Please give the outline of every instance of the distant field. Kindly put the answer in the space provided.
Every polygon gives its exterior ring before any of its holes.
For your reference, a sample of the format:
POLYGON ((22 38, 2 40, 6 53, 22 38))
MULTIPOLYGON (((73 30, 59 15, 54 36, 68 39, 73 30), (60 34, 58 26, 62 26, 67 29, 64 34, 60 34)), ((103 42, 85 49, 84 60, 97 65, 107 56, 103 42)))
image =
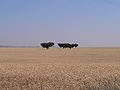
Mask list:
POLYGON ((120 48, 81 48, 69 49, 51 48, 47 50, 46 49, 36 48, 0 48, 0 90, 120 90, 120 48))
POLYGON ((110 62, 115 63, 119 63, 120 61, 120 48, 79 48, 73 49, 69 50, 71 49, 66 49, 52 48, 48 50, 39 48, 0 48, 0 63, 112 63, 110 62))

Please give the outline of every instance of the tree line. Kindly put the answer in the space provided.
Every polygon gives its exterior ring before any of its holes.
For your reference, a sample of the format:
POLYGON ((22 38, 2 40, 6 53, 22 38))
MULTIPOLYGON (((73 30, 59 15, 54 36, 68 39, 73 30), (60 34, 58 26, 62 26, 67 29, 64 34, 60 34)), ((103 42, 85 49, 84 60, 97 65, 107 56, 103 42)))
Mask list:
MULTIPOLYGON (((78 44, 74 43, 76 44, 64 43, 58 43, 58 46, 61 48, 71 48, 69 49, 74 48, 78 47, 78 44)), ((44 48, 49 49, 49 48, 54 46, 55 44, 53 42, 49 42, 47 43, 40 43, 40 45, 44 48)))

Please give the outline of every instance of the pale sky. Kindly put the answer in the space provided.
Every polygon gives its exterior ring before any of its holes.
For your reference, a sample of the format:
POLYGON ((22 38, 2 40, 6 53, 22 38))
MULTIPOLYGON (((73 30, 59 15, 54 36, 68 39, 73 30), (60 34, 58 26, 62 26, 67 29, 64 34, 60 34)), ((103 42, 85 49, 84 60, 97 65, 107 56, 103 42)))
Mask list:
POLYGON ((63 42, 78 43, 82 47, 97 47, 95 46, 103 47, 101 46, 106 47, 106 46, 111 47, 120 46, 120 0, 0 0, 0 45, 23 45, 38 46, 40 42, 46 42, 51 41, 56 43, 59 42, 63 42))

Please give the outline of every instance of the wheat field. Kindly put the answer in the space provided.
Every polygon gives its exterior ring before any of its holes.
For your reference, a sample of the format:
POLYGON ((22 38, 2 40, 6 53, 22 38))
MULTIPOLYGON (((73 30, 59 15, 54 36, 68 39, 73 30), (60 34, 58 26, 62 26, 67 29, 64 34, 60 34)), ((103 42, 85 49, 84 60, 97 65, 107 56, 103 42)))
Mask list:
POLYGON ((38 48, 0 48, 0 90, 120 90, 120 48, 82 48, 68 49, 50 48, 49 50, 38 48))

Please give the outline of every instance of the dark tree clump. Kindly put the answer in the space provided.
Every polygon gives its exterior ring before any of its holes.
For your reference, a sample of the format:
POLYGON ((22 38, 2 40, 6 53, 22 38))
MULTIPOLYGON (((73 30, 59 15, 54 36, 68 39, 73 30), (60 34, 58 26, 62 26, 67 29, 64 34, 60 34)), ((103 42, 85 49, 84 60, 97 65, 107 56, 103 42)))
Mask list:
POLYGON ((54 46, 54 43, 53 42, 49 42, 47 43, 40 43, 40 45, 44 48, 49 49, 50 47, 54 46))
POLYGON ((77 44, 75 44, 63 43, 58 43, 58 46, 61 48, 71 48, 69 49, 73 48, 75 48, 79 45, 77 44))

